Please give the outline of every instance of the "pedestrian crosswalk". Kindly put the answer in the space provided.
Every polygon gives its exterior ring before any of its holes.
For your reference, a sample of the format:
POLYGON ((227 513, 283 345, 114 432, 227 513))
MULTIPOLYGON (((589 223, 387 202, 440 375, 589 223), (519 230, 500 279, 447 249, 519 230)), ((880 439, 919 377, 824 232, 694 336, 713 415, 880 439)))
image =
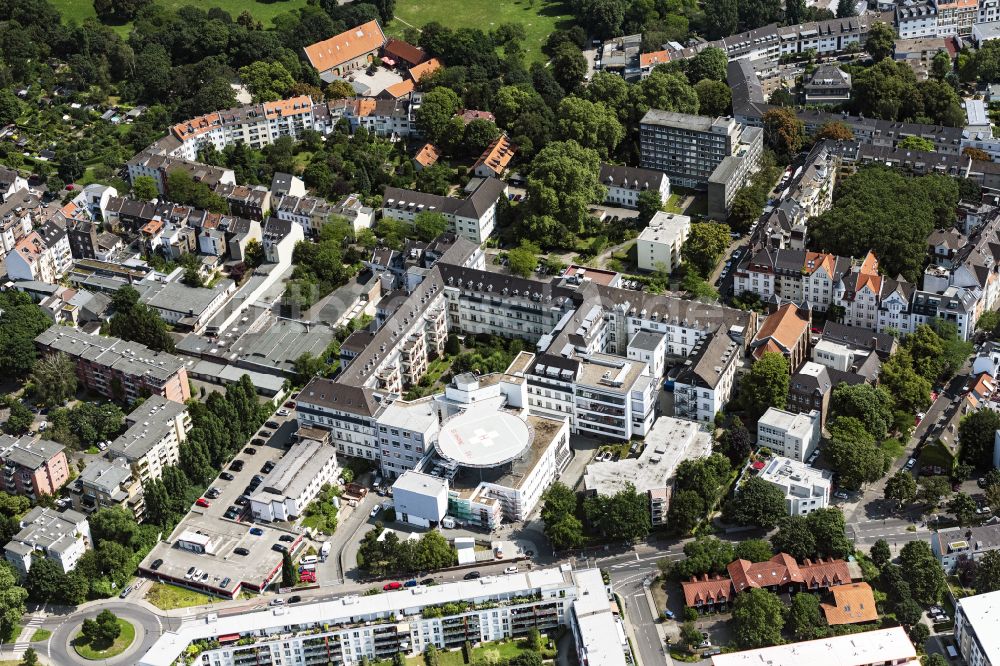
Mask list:
POLYGON ((30 645, 33 636, 38 629, 40 629, 46 618, 44 611, 39 610, 32 614, 28 623, 24 625, 14 645, 13 653, 17 657, 21 656, 27 649, 30 645))

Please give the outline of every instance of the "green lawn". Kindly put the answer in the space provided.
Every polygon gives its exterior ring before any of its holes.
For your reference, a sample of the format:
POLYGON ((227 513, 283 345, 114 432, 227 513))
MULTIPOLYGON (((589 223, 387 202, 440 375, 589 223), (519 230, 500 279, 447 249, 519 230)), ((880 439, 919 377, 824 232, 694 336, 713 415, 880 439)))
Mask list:
POLYGON ((103 660, 120 654, 126 650, 132 643, 135 637, 135 629, 132 624, 118 617, 118 622, 122 632, 113 644, 103 649, 94 649, 90 644, 83 642, 82 635, 78 635, 73 641, 74 650, 82 657, 89 660, 103 660))
POLYGON ((51 635, 51 631, 44 629, 39 629, 34 632, 31 639, 31 642, 39 642, 47 640, 51 635))
MULTIPOLYGON (((481 658, 488 652, 492 651, 498 653, 502 663, 526 651, 523 641, 507 641, 489 643, 475 647, 472 651, 472 663, 477 663, 477 658, 481 658)), ((461 649, 446 651, 438 651, 439 666, 465 666, 461 649)), ((422 655, 407 657, 407 666, 425 666, 425 661, 422 655)), ((543 658, 548 659, 555 657, 554 651, 543 651, 543 658)), ((391 659, 380 662, 376 662, 376 666, 391 666, 391 659)), ((482 663, 492 663, 487 660, 482 663)))
POLYGON ((541 47, 554 29, 564 29, 572 26, 572 16, 569 10, 562 2, 545 0, 461 0, 401 0, 395 5, 395 19, 386 32, 398 36, 409 26, 420 28, 427 23, 435 21, 452 28, 470 27, 488 31, 504 23, 519 23, 524 26, 527 36, 525 44, 527 62, 542 61, 546 58, 541 52, 541 47))
MULTIPOLYGON (((215 7, 223 8, 235 19, 245 9, 250 11, 253 16, 267 26, 271 26, 273 18, 277 15, 306 5, 308 0, 286 0, 275 2, 262 2, 258 0, 205 0, 201 2, 193 2, 189 0, 156 0, 157 4, 174 9, 187 5, 193 5, 205 10, 215 7)), ((52 4, 59 10, 65 23, 71 20, 79 22, 96 16, 92 0, 52 0, 52 4)), ((126 24, 115 28, 123 35, 128 33, 130 25, 126 24)))
POLYGON ((162 610, 168 610, 203 605, 215 601, 213 597, 188 589, 160 583, 153 583, 145 599, 162 610))

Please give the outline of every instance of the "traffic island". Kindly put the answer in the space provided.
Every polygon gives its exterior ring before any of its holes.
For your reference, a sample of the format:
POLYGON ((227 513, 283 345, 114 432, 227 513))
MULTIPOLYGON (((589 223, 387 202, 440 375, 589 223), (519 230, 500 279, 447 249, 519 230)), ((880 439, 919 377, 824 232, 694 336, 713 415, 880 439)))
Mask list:
POLYGON ((114 639, 110 640, 105 636, 95 636, 89 637, 85 635, 81 624, 81 630, 72 641, 72 645, 77 654, 85 659, 96 661, 114 657, 122 653, 130 647, 135 639, 135 627, 129 622, 120 618, 115 618, 120 631, 114 639))

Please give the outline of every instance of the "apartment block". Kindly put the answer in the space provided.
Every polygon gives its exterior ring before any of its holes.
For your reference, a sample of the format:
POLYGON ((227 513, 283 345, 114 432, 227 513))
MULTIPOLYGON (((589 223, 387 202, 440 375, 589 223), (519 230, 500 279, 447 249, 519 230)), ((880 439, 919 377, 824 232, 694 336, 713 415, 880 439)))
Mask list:
POLYGON ((712 656, 712 666, 744 666, 751 663, 782 664, 837 664, 841 666, 918 666, 921 662, 912 643, 903 627, 894 627, 809 641, 792 643, 771 647, 712 656))
POLYGON ((781 456, 773 456, 759 474, 759 478, 777 487, 784 493, 787 512, 791 515, 806 515, 816 510, 825 508, 829 505, 832 482, 831 472, 810 467, 804 463, 781 456))
POLYGON ((637 264, 640 270, 670 273, 678 267, 682 260, 681 254, 683 246, 690 232, 691 218, 683 215, 658 211, 649 222, 648 226, 641 231, 636 241, 637 264))
POLYGON ((696 343, 687 359, 683 360, 677 373, 672 375, 674 395, 674 408, 676 416, 704 423, 713 423, 716 415, 723 410, 732 396, 736 374, 742 355, 742 347, 736 335, 732 335, 723 326, 716 331, 696 343))
POLYGON ((111 458, 122 457, 133 467, 141 481, 148 481, 160 478, 165 467, 176 465, 179 460, 179 446, 186 438, 192 426, 186 405, 157 395, 152 395, 125 418, 127 430, 110 444, 108 453, 111 458))
POLYGON ((8 435, 0 435, 0 463, 3 467, 3 472, 0 476, 0 490, 13 495, 24 495, 34 500, 38 499, 43 495, 54 495, 66 484, 70 476, 68 460, 62 445, 45 439, 33 439, 30 435, 17 438, 8 435))
POLYGON ((954 637, 963 661, 970 666, 995 666, 1000 663, 1000 636, 997 631, 997 615, 1000 611, 1000 592, 992 592, 965 597, 958 600, 955 612, 954 637))
POLYGON ((759 157, 761 136, 756 131, 743 136, 747 128, 731 118, 721 117, 713 119, 708 117, 650 109, 640 122, 640 137, 641 161, 643 167, 664 172, 674 185, 693 188, 704 188, 720 164, 728 157, 741 156, 748 157, 750 162, 743 172, 756 167, 756 161, 759 157))
POLYGON ((35 557, 44 557, 58 564, 63 572, 67 573, 74 569, 83 553, 92 547, 92 540, 88 521, 84 515, 73 510, 58 511, 37 505, 19 520, 20 531, 4 546, 4 557, 23 575, 27 575, 35 557))
POLYGON ((145 508, 142 481, 134 472, 133 467, 125 458, 117 457, 112 459, 99 458, 88 464, 71 486, 71 499, 75 510, 87 515, 102 508, 121 507, 132 513, 138 522, 142 520, 145 508))
POLYGON ((474 581, 457 581, 429 587, 422 586, 370 596, 347 595, 329 601, 297 604, 283 610, 280 615, 265 610, 226 616, 213 616, 207 623, 190 623, 175 631, 165 632, 137 662, 139 666, 159 666, 176 661, 193 642, 211 639, 219 644, 201 652, 202 659, 214 666, 232 666, 262 659, 300 664, 323 663, 357 664, 364 658, 371 660, 389 659, 398 652, 419 656, 431 643, 440 649, 460 648, 466 641, 477 642, 525 637, 532 628, 547 632, 570 626, 577 642, 589 647, 602 666, 623 666, 634 659, 623 636, 609 641, 608 630, 619 636, 610 606, 612 599, 597 570, 574 571, 570 569, 550 568, 503 576, 486 576, 474 581), (580 605, 577 620, 570 618, 576 604, 580 605), (616 659, 610 656, 614 649, 621 653, 616 659))
POLYGON ((805 462, 817 448, 822 432, 820 411, 812 410, 807 413, 795 413, 772 407, 757 422, 757 446, 766 447, 776 454, 798 462, 805 462))
POLYGON ((939 530, 931 534, 930 543, 932 551, 940 562, 942 567, 947 574, 951 574, 955 572, 959 564, 964 561, 979 561, 989 553, 1000 549, 1000 520, 993 518, 985 524, 966 528, 955 527, 939 530))
POLYGON ((382 216, 412 224, 421 212, 437 213, 443 215, 450 224, 449 231, 478 244, 483 243, 491 234, 496 224, 496 206, 501 197, 506 196, 507 188, 504 182, 492 177, 471 181, 462 198, 443 196, 389 187, 384 191, 382 216))
POLYGON ((76 363, 78 380, 83 387, 112 399, 132 401, 147 395, 156 395, 178 402, 189 400, 191 395, 185 364, 180 358, 168 353, 154 351, 140 344, 111 337, 89 334, 66 326, 54 325, 36 337, 35 342, 42 354, 64 352, 76 363))

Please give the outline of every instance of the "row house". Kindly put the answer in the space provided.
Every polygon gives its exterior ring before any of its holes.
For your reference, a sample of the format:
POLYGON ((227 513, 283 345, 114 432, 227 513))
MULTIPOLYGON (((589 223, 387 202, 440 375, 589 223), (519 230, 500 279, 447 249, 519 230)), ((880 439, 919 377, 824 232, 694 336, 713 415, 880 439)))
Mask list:
POLYGON ((36 213, 40 210, 41 202, 36 196, 24 189, 16 192, 6 197, 0 207, 0 246, 4 253, 11 252, 17 243, 31 232, 36 213))
POLYGON ((477 244, 485 242, 495 228, 497 217, 497 205, 501 197, 506 197, 507 187, 505 183, 495 178, 486 178, 470 184, 463 198, 444 196, 391 187, 385 188, 382 210, 383 217, 413 224, 420 213, 437 213, 443 215, 449 224, 449 232, 465 238, 477 244))
POLYGON ((24 236, 15 245, 13 250, 7 253, 5 262, 8 276, 15 280, 31 280, 55 284, 72 266, 73 259, 66 231, 50 220, 37 229, 24 236))
POLYGON ((174 151, 176 157, 191 161, 196 160, 199 150, 210 146, 220 151, 230 144, 243 143, 252 148, 259 149, 271 144, 279 137, 289 136, 296 140, 303 131, 313 128, 312 99, 303 95, 297 97, 213 112, 175 124, 171 129, 171 134, 180 142, 181 147, 174 151))
POLYGON ((231 213, 236 216, 261 222, 271 206, 271 192, 263 187, 252 187, 220 183, 214 190, 216 194, 226 200, 231 213))
POLYGON ((878 14, 870 13, 862 16, 820 21, 788 26, 773 24, 713 41, 677 50, 671 50, 668 54, 670 60, 689 59, 708 47, 721 48, 731 60, 746 59, 763 68, 773 68, 781 57, 800 54, 813 50, 821 57, 845 52, 856 46, 864 46, 870 26, 880 19, 878 14))
POLYGON ((765 301, 775 297, 799 303, 806 303, 818 311, 826 311, 834 302, 836 286, 851 266, 851 259, 826 253, 819 253, 793 249, 775 249, 765 248, 752 255, 739 265, 734 274, 734 294, 753 293, 765 301))

